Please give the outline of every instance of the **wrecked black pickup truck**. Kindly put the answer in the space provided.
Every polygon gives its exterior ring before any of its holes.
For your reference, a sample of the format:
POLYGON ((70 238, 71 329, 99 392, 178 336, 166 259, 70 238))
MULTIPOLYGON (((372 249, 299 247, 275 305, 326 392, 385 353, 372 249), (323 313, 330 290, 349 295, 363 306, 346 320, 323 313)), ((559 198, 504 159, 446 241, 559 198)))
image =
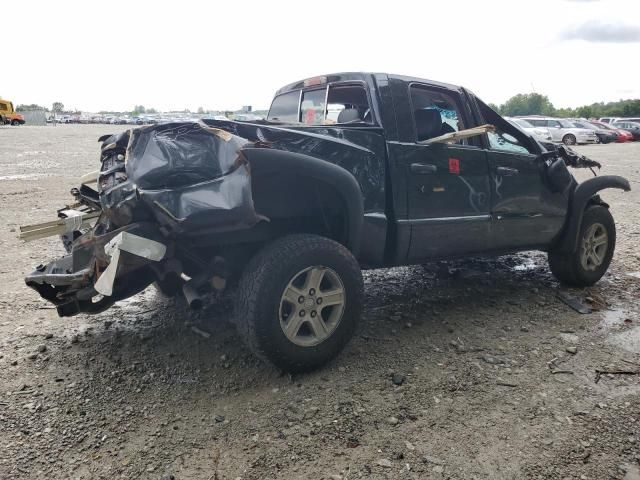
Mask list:
POLYGON ((266 120, 249 123, 219 120, 152 125, 101 138, 100 172, 83 178, 80 186, 72 190, 76 203, 60 211, 58 221, 23 229, 25 239, 60 233, 69 255, 36 269, 25 282, 55 306, 60 316, 99 312, 153 284, 166 295, 183 294, 190 307, 199 308, 207 291, 234 287, 236 301, 234 318, 243 337, 257 355, 290 372, 316 368, 335 356, 351 338, 363 306, 363 283, 361 269, 425 263, 431 260, 474 255, 496 255, 525 250, 547 250, 551 270, 560 281, 581 287, 597 282, 608 268, 614 251, 616 230, 609 208, 596 193, 607 188, 630 189, 628 181, 618 176, 597 176, 578 184, 566 167, 600 167, 594 162, 562 146, 544 145, 504 119, 465 88, 414 78, 384 74, 345 73, 312 78, 287 85, 276 93, 266 120))

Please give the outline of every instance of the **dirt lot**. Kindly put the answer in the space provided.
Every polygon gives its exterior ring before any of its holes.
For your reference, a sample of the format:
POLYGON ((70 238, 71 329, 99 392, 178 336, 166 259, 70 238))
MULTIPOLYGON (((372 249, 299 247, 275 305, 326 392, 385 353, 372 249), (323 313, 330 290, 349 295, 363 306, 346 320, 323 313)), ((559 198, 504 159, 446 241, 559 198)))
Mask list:
POLYGON ((24 285, 22 277, 36 265, 63 252, 56 238, 25 244, 16 240, 18 225, 48 220, 71 198, 68 193, 80 173, 97 168, 98 136, 124 127, 63 125, 56 127, 0 127, 0 281, 3 294, 0 300, 0 478, 297 479, 477 479, 566 478, 577 479, 640 478, 640 248, 640 143, 582 147, 578 150, 605 164, 604 172, 628 176, 635 190, 628 194, 613 190, 603 193, 618 223, 618 245, 611 270, 597 286, 587 291, 561 289, 548 271, 545 255, 534 252, 491 260, 468 261, 366 272, 365 315, 356 336, 339 359, 314 374, 291 377, 257 361, 243 345, 230 324, 229 299, 212 300, 197 315, 186 311, 181 300, 165 301, 152 288, 100 315, 59 319, 53 309, 24 285), (596 309, 582 316, 558 299, 558 291, 569 292, 596 309))

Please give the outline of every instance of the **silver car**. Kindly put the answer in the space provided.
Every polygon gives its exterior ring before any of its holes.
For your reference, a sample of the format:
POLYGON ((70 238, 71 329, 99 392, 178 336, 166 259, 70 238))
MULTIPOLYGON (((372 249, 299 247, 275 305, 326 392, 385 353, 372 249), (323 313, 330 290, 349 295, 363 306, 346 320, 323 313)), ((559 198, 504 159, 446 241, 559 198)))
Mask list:
POLYGON ((540 127, 536 127, 530 123, 526 120, 521 118, 517 118, 505 117, 506 120, 533 136, 540 141, 552 142, 552 136, 547 128, 540 127))
POLYGON ((595 131, 587 129, 575 127, 572 123, 564 119, 540 116, 525 116, 517 118, 522 118, 536 127, 546 127, 549 131, 552 137, 552 141, 557 142, 561 142, 567 145, 597 143, 598 140, 595 131))

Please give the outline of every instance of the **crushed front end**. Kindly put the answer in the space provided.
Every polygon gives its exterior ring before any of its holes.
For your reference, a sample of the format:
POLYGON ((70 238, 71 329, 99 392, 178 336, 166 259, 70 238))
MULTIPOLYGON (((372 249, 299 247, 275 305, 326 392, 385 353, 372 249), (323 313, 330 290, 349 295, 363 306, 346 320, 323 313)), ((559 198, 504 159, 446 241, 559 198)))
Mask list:
POLYGON ((59 234, 67 251, 66 256, 37 268, 25 278, 26 284, 55 305, 60 316, 71 316, 81 312, 98 313, 110 307, 115 302, 139 292, 155 281, 170 282, 183 287, 187 298, 194 288, 189 284, 214 274, 215 265, 200 265, 204 274, 200 279, 184 280, 183 262, 204 263, 186 250, 184 238, 192 231, 205 227, 213 232, 248 228, 262 219, 254 210, 249 166, 242 151, 245 146, 252 146, 248 140, 200 122, 196 123, 172 123, 132 129, 119 134, 101 137, 101 168, 95 175, 84 177, 81 186, 72 190, 76 203, 59 211, 58 220, 20 229, 24 240, 33 240, 59 234), (95 189, 89 186, 95 181, 98 185, 95 189))

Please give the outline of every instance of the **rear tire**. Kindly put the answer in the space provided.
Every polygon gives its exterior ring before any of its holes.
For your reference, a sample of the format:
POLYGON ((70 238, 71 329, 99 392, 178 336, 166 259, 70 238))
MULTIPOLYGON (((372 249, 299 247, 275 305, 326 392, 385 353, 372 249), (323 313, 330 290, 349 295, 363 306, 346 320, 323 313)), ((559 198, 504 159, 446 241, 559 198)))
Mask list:
POLYGON ((572 134, 566 134, 562 139, 563 144, 568 145, 575 145, 576 143, 576 137, 572 134))
POLYGON ((20 121, 16 120, 13 120, 11 123, 12 126, 19 126, 21 124, 20 121))
POLYGON ((593 285, 603 276, 609 266, 615 250, 616 232, 614 219, 606 207, 599 205, 589 206, 585 211, 579 235, 577 251, 568 254, 555 250, 551 250, 548 256, 550 269, 555 277, 563 283, 571 286, 584 287, 593 285))
POLYGON ((253 352, 259 357, 272 363, 283 370, 294 373, 316 369, 335 357, 352 337, 361 314, 363 299, 363 281, 359 264, 349 250, 340 244, 327 238, 308 234, 296 234, 277 239, 262 249, 250 260, 241 277, 237 293, 235 315, 239 332, 253 352))

